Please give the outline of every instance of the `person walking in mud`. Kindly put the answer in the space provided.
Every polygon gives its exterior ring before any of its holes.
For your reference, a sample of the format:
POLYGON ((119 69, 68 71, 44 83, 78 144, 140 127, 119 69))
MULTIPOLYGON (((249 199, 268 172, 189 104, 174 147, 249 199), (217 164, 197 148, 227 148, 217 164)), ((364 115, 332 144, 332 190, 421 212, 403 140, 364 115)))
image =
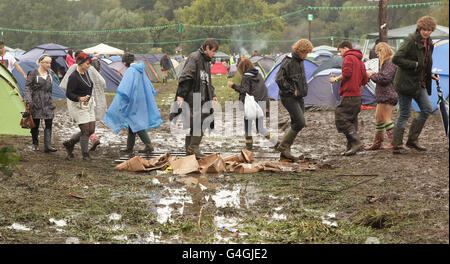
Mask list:
POLYGON ((379 150, 384 139, 384 131, 385 131, 390 141, 391 145, 383 149, 391 150, 393 149, 392 144, 394 123, 391 118, 393 107, 398 103, 398 96, 393 87, 393 82, 397 67, 392 61, 394 53, 390 46, 385 42, 380 42, 375 46, 375 51, 379 60, 379 67, 380 69, 378 73, 368 72, 368 78, 369 78, 376 83, 376 87, 375 92, 377 104, 375 113, 376 129, 372 146, 364 149, 367 151, 370 150, 379 150))
MULTIPOLYGON (((256 102, 264 102, 266 107, 263 108, 267 110, 268 101, 267 88, 264 82, 263 78, 254 65, 249 59, 245 58, 239 63, 238 67, 238 71, 242 77, 242 81, 240 85, 235 84, 228 80, 228 86, 234 90, 239 93, 239 100, 243 103, 240 106, 242 111, 244 110, 242 106, 243 106, 245 99, 246 94, 253 96, 256 102)), ((252 128, 252 124, 253 120, 244 119, 245 133, 245 137, 246 149, 252 150, 253 146, 252 128)), ((276 140, 274 136, 271 136, 264 126, 264 116, 255 120, 256 124, 256 131, 265 137, 265 138, 270 140, 271 138, 276 140)))
POLYGON ((94 85, 92 80, 89 75, 88 70, 92 61, 91 57, 86 52, 81 52, 75 57, 77 63, 76 70, 68 77, 67 88, 66 92, 68 109, 71 116, 80 129, 80 132, 73 134, 71 139, 63 142, 67 152, 67 158, 70 159, 74 157, 73 150, 76 143, 80 142, 80 144, 83 160, 87 161, 91 161, 88 148, 89 144, 89 138, 95 131, 95 100, 92 96, 93 88, 94 85))
POLYGON ((291 126, 282 139, 281 142, 276 145, 276 150, 280 152, 280 158, 284 158, 294 162, 299 161, 299 158, 292 155, 291 152, 291 147, 297 135, 305 126, 305 122, 304 113, 305 109, 304 104, 304 98, 307 94, 308 89, 304 64, 304 60, 313 49, 312 43, 306 39, 301 39, 292 46, 292 53, 286 56, 281 63, 280 68, 276 76, 276 82, 278 85, 280 98, 283 105, 289 113, 291 121, 291 126))
POLYGON ((342 74, 337 77, 330 75, 329 82, 337 82, 341 81, 339 89, 339 93, 341 99, 336 108, 335 113, 335 121, 336 127, 339 133, 343 133, 347 139, 347 148, 343 155, 348 156, 356 154, 358 151, 362 150, 362 144, 357 133, 358 129, 358 115, 361 110, 361 90, 368 81, 368 78, 365 66, 362 60, 363 55, 361 51, 357 49, 353 49, 351 42, 347 40, 344 40, 337 46, 340 53, 344 58, 342 66, 342 74))
POLYGON ((168 76, 168 72, 172 67, 172 65, 170 59, 166 53, 165 52, 162 58, 161 57, 160 63, 163 79, 163 84, 167 83, 168 76))
POLYGON ((25 93, 24 100, 27 106, 31 111, 35 127, 31 129, 33 148, 37 152, 39 149, 38 139, 40 120, 44 119, 45 124, 44 133, 44 152, 54 152, 58 150, 51 146, 52 130, 52 126, 56 105, 52 98, 52 78, 50 74, 51 57, 46 54, 42 54, 36 62, 39 66, 38 68, 33 70, 28 73, 27 80, 25 86, 25 93))
POLYGON ((416 31, 408 36, 394 56, 392 60, 398 67, 394 82, 394 87, 398 94, 399 98, 399 105, 400 113, 394 128, 393 139, 393 154, 404 154, 409 152, 403 146, 403 136, 407 122, 410 116, 410 109, 412 100, 415 100, 420 109, 420 113, 413 120, 409 129, 408 138, 406 143, 406 147, 420 151, 426 151, 427 149, 419 144, 418 139, 427 120, 433 109, 429 96, 431 95, 432 79, 439 82, 440 76, 431 73, 432 63, 432 55, 434 47, 430 36, 436 27, 436 20, 430 16, 424 16, 419 18, 416 24, 416 31))
POLYGON ((128 129, 127 144, 127 148, 120 151, 133 157, 136 134, 138 135, 146 147, 138 152, 150 155, 155 150, 147 133, 148 129, 159 127, 163 122, 161 118, 159 110, 155 100, 156 92, 146 72, 146 62, 131 64, 134 60, 134 54, 126 53, 123 57, 123 62, 127 69, 119 85, 115 96, 105 115, 104 122, 117 134, 123 126, 128 129))
MULTIPOLYGON (((184 120, 185 124, 189 123, 190 132, 185 138, 185 147, 187 155, 195 154, 196 158, 199 159, 205 156, 200 150, 200 144, 205 130, 209 128, 213 129, 213 118, 208 125, 204 124, 205 119, 213 115, 213 110, 211 104, 209 113, 205 113, 201 110, 207 102, 217 101, 211 79, 211 60, 219 49, 219 43, 214 39, 209 37, 198 50, 190 54, 186 60, 185 65, 179 77, 178 86, 175 98, 178 110, 185 103, 189 106, 190 116, 189 120, 184 120), (198 105, 193 103, 198 101, 198 105)), ((173 114, 170 119, 173 119, 173 114)))
MULTIPOLYGON (((101 121, 106 113, 107 105, 105 96, 104 92, 106 88, 106 83, 104 79, 97 70, 93 67, 89 67, 88 72, 89 76, 93 82, 93 86, 92 95, 95 99, 95 117, 96 121, 101 121)), ((75 62, 67 71, 67 73, 61 81, 60 86, 65 92, 67 89, 67 85, 69 77, 77 68, 77 64, 75 62)), ((95 151, 100 144, 100 139, 95 132, 90 135, 89 139, 91 143, 90 152, 95 151)), ((75 58, 79 55, 81 51, 75 52, 75 58)))

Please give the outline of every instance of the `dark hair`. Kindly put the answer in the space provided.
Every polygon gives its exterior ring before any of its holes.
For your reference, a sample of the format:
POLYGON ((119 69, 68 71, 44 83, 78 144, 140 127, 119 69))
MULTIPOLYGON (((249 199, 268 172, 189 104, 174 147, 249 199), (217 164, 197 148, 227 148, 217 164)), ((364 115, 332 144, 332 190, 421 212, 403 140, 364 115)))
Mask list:
POLYGON ((130 53, 125 53, 122 58, 122 62, 124 62, 127 67, 130 67, 131 63, 133 63, 135 59, 135 58, 134 54, 130 53))
POLYGON ((353 49, 352 43, 348 40, 344 40, 338 45, 337 49, 338 47, 338 49, 345 48, 353 49))
POLYGON ((250 59, 246 58, 243 58, 238 65, 238 72, 242 75, 249 70, 255 67, 253 63, 252 63, 250 59))
POLYGON ((92 60, 89 54, 84 52, 80 52, 76 57, 75 60, 76 58, 76 63, 79 65, 84 63, 88 61, 89 61, 90 64, 92 61, 92 60))
POLYGON ((75 59, 82 51, 80 50, 76 50, 78 51, 75 51, 74 55, 73 55, 75 59))
POLYGON ((216 52, 219 48, 219 43, 213 38, 209 38, 205 40, 202 46, 204 50, 208 46, 210 50, 216 50, 216 52))

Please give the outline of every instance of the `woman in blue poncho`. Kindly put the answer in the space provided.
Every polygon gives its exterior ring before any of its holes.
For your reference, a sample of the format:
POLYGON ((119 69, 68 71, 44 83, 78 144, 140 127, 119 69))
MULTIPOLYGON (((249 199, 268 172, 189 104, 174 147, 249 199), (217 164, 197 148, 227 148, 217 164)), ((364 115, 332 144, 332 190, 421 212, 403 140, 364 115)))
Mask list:
POLYGON ((145 144, 145 148, 138 152, 149 154, 153 152, 154 150, 146 130, 158 127, 163 123, 154 97, 156 92, 145 71, 145 62, 141 62, 129 66, 134 59, 134 54, 125 54, 123 58, 124 64, 128 67, 116 92, 116 95, 105 115, 104 122, 117 134, 123 126, 128 128, 127 148, 122 151, 128 154, 132 154, 134 148, 136 133, 145 144))

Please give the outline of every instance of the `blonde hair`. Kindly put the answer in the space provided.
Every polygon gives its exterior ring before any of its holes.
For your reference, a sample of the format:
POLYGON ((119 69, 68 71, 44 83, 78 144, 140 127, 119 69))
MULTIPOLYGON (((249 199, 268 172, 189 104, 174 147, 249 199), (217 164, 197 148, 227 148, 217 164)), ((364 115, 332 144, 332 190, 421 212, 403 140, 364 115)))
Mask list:
POLYGON ((313 48, 313 46, 311 42, 309 40, 305 39, 301 39, 295 43, 292 47, 292 50, 295 54, 299 55, 303 53, 308 53, 312 52, 313 48))
POLYGON ((46 62, 51 63, 52 59, 50 56, 44 56, 46 55, 42 56, 38 59, 36 63, 37 63, 39 66, 41 62, 46 62))
POLYGON ((381 42, 376 45, 375 50, 379 57, 379 67, 381 70, 382 65, 387 61, 385 60, 392 59, 394 52, 390 46, 385 42, 381 42))

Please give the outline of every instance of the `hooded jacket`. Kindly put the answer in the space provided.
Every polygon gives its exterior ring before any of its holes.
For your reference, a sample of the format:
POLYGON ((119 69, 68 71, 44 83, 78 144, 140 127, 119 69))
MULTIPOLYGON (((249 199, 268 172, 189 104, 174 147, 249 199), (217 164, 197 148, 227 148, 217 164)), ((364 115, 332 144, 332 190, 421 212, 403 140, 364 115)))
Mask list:
POLYGON ((282 62, 279 70, 276 75, 276 82, 279 88, 279 93, 280 97, 294 96, 296 90, 298 97, 303 97, 307 96, 307 90, 308 90, 305 70, 303 60, 296 53, 291 53, 284 58, 282 62))
POLYGON ((268 97, 267 88, 263 79, 257 68, 253 68, 245 72, 242 78, 241 85, 234 84, 232 87, 235 91, 239 93, 239 100, 244 104, 246 93, 254 97, 255 101, 259 102, 260 101, 267 101, 268 97))
POLYGON ((363 55, 361 51, 356 49, 350 49, 343 54, 344 59, 342 66, 342 74, 343 78, 340 85, 339 90, 339 95, 343 97, 356 96, 361 96, 361 90, 364 85, 368 82, 368 79, 365 66, 362 60, 363 55))
POLYGON ((116 133, 118 133, 122 127, 130 127, 133 133, 158 127, 163 123, 159 110, 154 97, 156 92, 145 72, 145 62, 141 62, 132 65, 127 69, 116 92, 116 95, 107 111, 103 121, 116 133))
POLYGON ((420 93, 420 89, 422 89, 422 81, 425 81, 426 88, 429 95, 431 95, 431 81, 432 55, 434 48, 431 38, 427 39, 430 48, 428 56, 428 63, 424 66, 425 56, 425 47, 421 40, 420 32, 417 29, 416 32, 408 36, 393 57, 392 62, 398 66, 394 81, 394 89, 400 94, 410 96, 414 96, 420 93), (423 74, 425 71, 427 78, 423 80, 423 74), (415 66, 417 61, 417 67, 415 66))

